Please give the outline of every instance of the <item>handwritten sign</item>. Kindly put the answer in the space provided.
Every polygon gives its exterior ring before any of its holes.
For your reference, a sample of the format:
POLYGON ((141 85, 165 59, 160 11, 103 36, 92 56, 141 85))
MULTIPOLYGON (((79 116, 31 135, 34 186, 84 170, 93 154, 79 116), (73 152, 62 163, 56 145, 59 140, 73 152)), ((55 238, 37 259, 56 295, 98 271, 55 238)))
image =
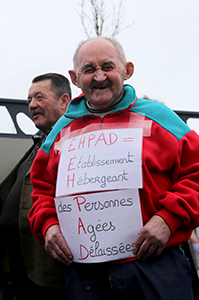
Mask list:
POLYGON ((143 128, 122 128, 124 129, 100 130, 86 133, 65 141, 61 154, 58 171, 56 190, 56 197, 65 196, 71 194, 86 192, 91 192, 104 190, 108 190, 136 188, 142 188, 141 156, 143 128))
POLYGON ((122 190, 100 193, 83 194, 78 196, 55 198, 55 203, 58 217, 62 232, 68 245, 72 252, 75 262, 87 263, 106 262, 104 261, 119 260, 135 256, 132 251, 133 245, 142 226, 142 219, 138 191, 137 189, 132 189, 130 190, 122 190))

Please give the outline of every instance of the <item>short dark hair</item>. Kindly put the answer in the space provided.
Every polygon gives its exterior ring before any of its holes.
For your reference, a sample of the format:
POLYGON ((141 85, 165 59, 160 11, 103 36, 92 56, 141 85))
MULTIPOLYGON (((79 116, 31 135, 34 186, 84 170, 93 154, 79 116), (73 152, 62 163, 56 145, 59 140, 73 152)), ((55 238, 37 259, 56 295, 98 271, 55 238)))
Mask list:
POLYGON ((70 83, 68 79, 64 76, 60 74, 54 73, 45 73, 47 74, 40 75, 36 77, 32 80, 32 83, 35 83, 41 81, 50 79, 51 81, 51 88, 54 92, 55 93, 57 98, 59 99, 64 93, 67 93, 71 100, 71 92, 70 83))

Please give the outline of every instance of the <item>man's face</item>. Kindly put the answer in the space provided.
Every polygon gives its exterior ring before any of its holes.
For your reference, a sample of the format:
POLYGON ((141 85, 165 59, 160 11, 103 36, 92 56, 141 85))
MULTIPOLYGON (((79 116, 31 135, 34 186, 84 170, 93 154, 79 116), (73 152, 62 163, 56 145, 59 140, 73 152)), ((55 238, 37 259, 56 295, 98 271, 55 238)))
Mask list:
MULTIPOLYGON (((80 49, 77 58, 77 65, 75 74, 76 78, 76 85, 81 88, 86 98, 93 107, 100 109, 104 109, 108 107, 122 94, 123 90, 123 83, 125 78, 126 72, 126 67, 123 63, 120 57, 118 52, 115 48, 110 41, 102 39, 87 41, 80 49)), ((72 81, 74 82, 71 76, 72 81)))
POLYGON ((56 99, 55 94, 51 89, 51 81, 49 78, 48 80, 38 81, 40 82, 33 83, 29 90, 28 96, 28 100, 27 101, 29 106, 29 110, 34 122, 36 127, 42 131, 47 132, 56 122, 63 114, 64 113, 61 104, 61 100, 56 99))

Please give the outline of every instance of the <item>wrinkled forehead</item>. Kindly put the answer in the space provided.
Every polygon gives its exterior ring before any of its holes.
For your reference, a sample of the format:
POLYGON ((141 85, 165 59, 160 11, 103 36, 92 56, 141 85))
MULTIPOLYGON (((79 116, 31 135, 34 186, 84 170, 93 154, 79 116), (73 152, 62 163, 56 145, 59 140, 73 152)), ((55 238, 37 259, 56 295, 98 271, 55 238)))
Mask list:
POLYGON ((46 92, 51 90, 51 80, 49 79, 45 80, 44 80, 33 83, 32 84, 29 89, 28 94, 30 95, 34 95, 35 93, 42 92, 46 92))
POLYGON ((80 68, 85 65, 88 64, 103 63, 107 61, 118 61, 118 60, 122 61, 119 52, 111 42, 107 40, 100 39, 98 40, 92 40, 88 41, 81 46, 77 55, 76 66, 76 68, 80 68))

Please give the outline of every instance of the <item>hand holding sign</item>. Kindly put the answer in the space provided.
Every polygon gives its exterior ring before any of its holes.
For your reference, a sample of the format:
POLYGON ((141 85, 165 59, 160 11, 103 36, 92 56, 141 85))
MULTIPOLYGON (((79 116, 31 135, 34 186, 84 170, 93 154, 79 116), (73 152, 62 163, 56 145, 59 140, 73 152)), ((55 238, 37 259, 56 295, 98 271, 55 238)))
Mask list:
POLYGON ((70 265, 72 262, 72 254, 67 244, 66 243, 64 238, 60 230, 60 226, 58 225, 54 225, 50 227, 49 227, 45 235, 45 248, 48 253, 55 259, 56 259, 62 263, 68 265, 70 265))
POLYGON ((164 219, 157 215, 155 215, 147 222, 140 232, 136 240, 135 244, 133 248, 133 251, 136 256, 137 253, 137 258, 140 259, 145 260, 149 258, 151 256, 156 257, 161 254, 161 253, 169 239, 171 235, 171 232, 169 227, 164 220, 164 219))

